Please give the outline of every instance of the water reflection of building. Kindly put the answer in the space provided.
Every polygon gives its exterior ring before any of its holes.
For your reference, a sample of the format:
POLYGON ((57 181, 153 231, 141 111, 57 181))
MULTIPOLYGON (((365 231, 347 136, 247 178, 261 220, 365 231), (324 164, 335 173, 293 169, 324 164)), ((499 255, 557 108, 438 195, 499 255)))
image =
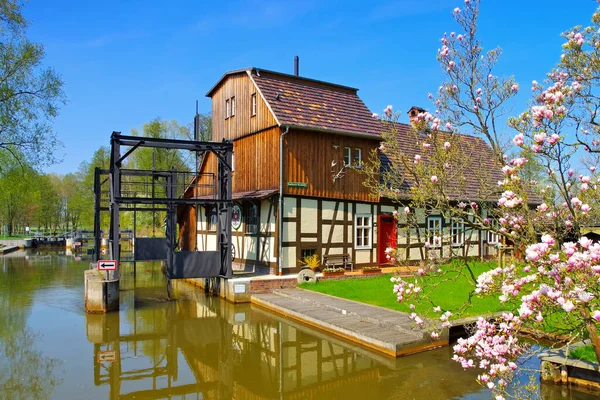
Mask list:
POLYGON ((378 375, 377 363, 344 347, 307 334, 297 328, 272 319, 266 314, 249 306, 237 306, 199 294, 193 294, 194 298, 172 302, 158 302, 127 310, 125 318, 118 313, 86 316, 88 340, 94 343, 94 381, 96 385, 110 385, 110 399, 157 398, 190 394, 202 395, 203 399, 231 399, 320 398, 329 392, 347 391, 356 384, 355 393, 363 386, 365 395, 372 392, 364 382, 376 380, 378 375))
POLYGON ((123 313, 87 316, 88 339, 94 343, 95 385, 110 385, 110 399, 183 397, 209 399, 264 399, 379 398, 452 398, 479 389, 474 381, 443 354, 410 357, 397 360, 374 354, 310 328, 280 318, 250 305, 234 305, 198 292, 197 288, 175 283, 174 291, 181 300, 171 302, 165 301, 159 291, 153 300, 148 288, 135 290, 136 306, 123 313), (430 382, 428 387, 418 382, 430 382), (100 363, 97 357, 105 357, 100 363))

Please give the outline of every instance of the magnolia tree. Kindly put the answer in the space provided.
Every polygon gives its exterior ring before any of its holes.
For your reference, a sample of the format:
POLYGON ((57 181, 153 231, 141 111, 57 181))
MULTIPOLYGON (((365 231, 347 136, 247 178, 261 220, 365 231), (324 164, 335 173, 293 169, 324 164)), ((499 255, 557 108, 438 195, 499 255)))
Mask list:
MULTIPOLYGON (((438 229, 428 229, 421 235, 418 230, 419 213, 426 214, 432 210, 453 221, 458 221, 472 231, 488 231, 522 251, 524 258, 512 265, 504 264, 476 276, 469 262, 468 240, 461 253, 451 252, 447 255, 462 260, 448 278, 461 272, 472 280, 472 296, 497 296, 506 312, 494 322, 479 318, 470 337, 460 340, 454 348, 454 359, 465 368, 480 368, 479 382, 489 388, 498 399, 505 398, 519 361, 530 350, 518 338, 523 331, 564 333, 567 344, 589 338, 600 361, 600 344, 596 328, 600 318, 600 244, 581 236, 581 230, 596 219, 598 197, 596 169, 600 152, 600 126, 596 116, 600 106, 600 97, 597 90, 600 77, 600 9, 594 13, 591 27, 578 27, 564 34, 565 42, 560 62, 543 83, 531 82, 532 97, 526 111, 506 122, 506 105, 521 88, 513 79, 497 77, 493 71, 500 54, 499 48, 484 52, 477 36, 478 0, 465 0, 464 5, 452 12, 459 29, 442 37, 438 58, 447 78, 435 95, 429 94, 435 112, 418 111, 409 129, 396 123, 398 116, 389 105, 384 111, 386 128, 381 147, 366 170, 367 184, 380 193, 408 205, 397 217, 416 232, 423 245, 423 261, 430 259, 431 248, 451 240, 457 231, 438 229), (482 152, 479 144, 485 142, 487 150, 482 152)), ((399 302, 422 303, 428 292, 428 274, 447 275, 449 270, 422 267, 415 278, 393 277, 394 290, 399 302)), ((429 299, 429 303, 438 317, 434 322, 412 312, 411 317, 417 325, 428 327, 434 340, 461 310, 446 310, 429 299)), ((406 259, 397 250, 387 249, 388 256, 401 262, 406 259)))

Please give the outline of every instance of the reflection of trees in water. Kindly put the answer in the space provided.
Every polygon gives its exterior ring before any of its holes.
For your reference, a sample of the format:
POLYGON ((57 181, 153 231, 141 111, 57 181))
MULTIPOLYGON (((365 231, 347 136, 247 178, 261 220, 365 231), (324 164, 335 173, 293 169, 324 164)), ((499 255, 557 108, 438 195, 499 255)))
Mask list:
POLYGON ((55 371, 59 361, 43 355, 41 351, 35 349, 36 334, 27 328, 17 334, 6 337, 1 337, 0 358, 0 398, 13 399, 45 399, 50 397, 54 389, 62 380, 56 376, 55 371))
POLYGON ((54 371, 59 362, 49 357, 44 356, 42 352, 35 348, 37 335, 27 327, 27 321, 36 291, 42 288, 55 286, 70 285, 80 276, 79 269, 70 269, 58 266, 51 256, 44 267, 40 267, 38 259, 10 258, 3 260, 4 264, 0 272, 0 331, 0 398, 13 399, 42 399, 50 397, 55 387, 60 381, 54 371))

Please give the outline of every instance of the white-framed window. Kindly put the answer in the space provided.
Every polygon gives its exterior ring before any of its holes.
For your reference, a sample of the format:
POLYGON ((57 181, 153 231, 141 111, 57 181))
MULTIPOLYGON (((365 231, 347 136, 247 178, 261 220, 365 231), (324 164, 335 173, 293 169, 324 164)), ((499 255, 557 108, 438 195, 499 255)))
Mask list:
POLYGON ((231 115, 232 117, 235 116, 236 108, 236 101, 235 97, 232 97, 231 100, 231 115))
POLYGON ((248 234, 258 234, 258 224, 259 220, 258 211, 258 207, 255 203, 251 203, 246 205, 246 214, 244 219, 245 223, 245 232, 248 234))
POLYGON ((496 232, 489 230, 487 232, 487 243, 490 244, 498 244, 498 235, 496 232))
POLYGON ((460 220, 456 220, 452 222, 451 232, 451 236, 452 246, 462 246, 464 243, 464 222, 460 220))
POLYGON ((355 214, 355 249, 372 249, 372 214, 355 214))
POLYGON ((226 101, 226 114, 225 119, 228 119, 231 115, 231 106, 230 101, 228 98, 226 101))
POLYGON ((344 166, 346 167, 350 167, 352 158, 351 159, 352 153, 352 149, 349 147, 345 147, 344 150, 344 166))
POLYGON ((354 151, 354 161, 353 159, 354 164, 353 165, 357 168, 361 168, 362 162, 362 152, 360 148, 355 148, 354 151))
POLYGON ((257 100, 256 93, 253 93, 252 96, 252 103, 251 116, 256 116, 257 112, 257 100))
POLYGON ((441 247, 442 241, 442 216, 429 216, 427 220, 427 225, 428 241, 431 247, 441 247))

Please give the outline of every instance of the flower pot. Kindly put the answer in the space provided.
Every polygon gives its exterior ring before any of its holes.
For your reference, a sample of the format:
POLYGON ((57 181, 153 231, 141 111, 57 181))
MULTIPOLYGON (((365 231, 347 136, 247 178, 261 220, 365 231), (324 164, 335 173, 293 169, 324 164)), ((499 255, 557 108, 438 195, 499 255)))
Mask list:
POLYGON ((361 270, 361 274, 377 274, 381 273, 381 269, 375 269, 371 270, 361 270))
POLYGON ((345 273, 345 271, 340 271, 336 272, 323 272, 323 276, 343 276, 345 273))

